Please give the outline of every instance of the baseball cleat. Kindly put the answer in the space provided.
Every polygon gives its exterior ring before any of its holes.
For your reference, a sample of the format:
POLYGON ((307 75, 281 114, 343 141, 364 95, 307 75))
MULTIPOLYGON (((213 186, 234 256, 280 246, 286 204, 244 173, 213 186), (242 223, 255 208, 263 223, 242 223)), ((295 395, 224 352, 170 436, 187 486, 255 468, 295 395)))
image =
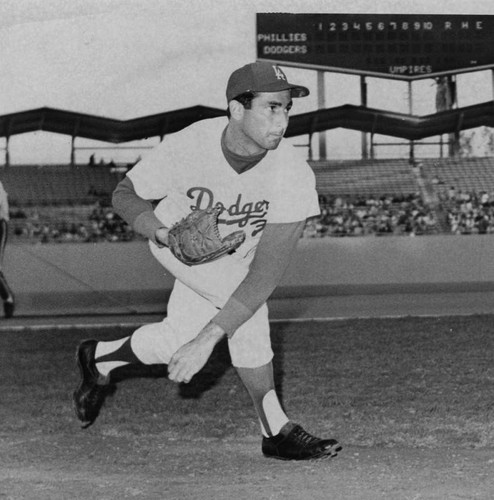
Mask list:
POLYGON ((97 342, 96 340, 85 340, 78 347, 76 355, 76 359, 79 369, 81 377, 81 381, 78 387, 73 394, 73 398, 76 415, 84 424, 82 427, 84 429, 92 425, 98 416, 107 396, 111 395, 115 392, 116 386, 109 383, 109 377, 104 377, 98 372, 95 362, 95 353, 97 342))
POLYGON ((300 425, 289 422, 281 429, 280 433, 272 437, 263 437, 262 446, 262 453, 267 457, 283 460, 307 460, 330 457, 336 456, 338 451, 342 449, 341 445, 334 439, 323 439, 313 436, 305 431, 300 425))

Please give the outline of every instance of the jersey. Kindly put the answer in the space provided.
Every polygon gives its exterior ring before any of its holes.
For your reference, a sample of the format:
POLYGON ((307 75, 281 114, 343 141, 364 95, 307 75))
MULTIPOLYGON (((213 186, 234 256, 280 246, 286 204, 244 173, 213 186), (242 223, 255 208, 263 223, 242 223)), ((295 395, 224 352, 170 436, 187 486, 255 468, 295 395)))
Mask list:
POLYGON ((232 256, 250 263, 266 224, 296 222, 319 214, 319 205, 315 185, 314 173, 301 154, 290 145, 282 142, 276 150, 270 151, 255 167, 239 174, 228 164, 221 147, 222 134, 228 123, 226 118, 215 118, 197 122, 178 133, 169 136, 127 174, 134 186, 136 192, 141 198, 160 200, 155 210, 156 215, 166 227, 170 227, 193 210, 219 206, 222 210, 219 217, 219 228, 221 237, 240 229, 246 233, 246 239, 232 256))

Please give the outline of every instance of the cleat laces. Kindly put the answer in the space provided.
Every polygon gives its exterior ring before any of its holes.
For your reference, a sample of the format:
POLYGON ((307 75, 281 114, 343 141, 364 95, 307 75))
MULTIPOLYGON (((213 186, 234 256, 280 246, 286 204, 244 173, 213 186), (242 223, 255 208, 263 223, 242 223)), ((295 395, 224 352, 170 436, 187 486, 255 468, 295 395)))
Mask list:
POLYGON ((320 441, 321 440, 313 436, 307 432, 302 428, 300 426, 293 429, 293 436, 296 441, 304 447, 307 447, 320 441))

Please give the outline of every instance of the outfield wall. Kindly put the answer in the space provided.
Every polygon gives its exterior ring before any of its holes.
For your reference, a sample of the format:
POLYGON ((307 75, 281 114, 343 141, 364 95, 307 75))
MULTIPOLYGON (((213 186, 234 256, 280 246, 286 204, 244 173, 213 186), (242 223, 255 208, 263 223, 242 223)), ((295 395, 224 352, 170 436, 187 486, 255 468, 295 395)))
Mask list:
MULTIPOLYGON (((478 236, 374 237, 302 239, 287 273, 275 294, 276 298, 333 295, 427 292, 494 291, 494 236, 478 236)), ((4 271, 18 299, 18 313, 22 314, 107 312, 142 313, 166 310, 166 302, 173 280, 152 257, 145 242, 126 243, 8 245, 4 265, 4 271)))
POLYGON ((362 237, 330 238, 301 240, 293 265, 283 281, 284 293, 289 293, 296 288, 310 294, 379 293, 385 293, 397 291, 451 291, 494 290, 494 238, 488 235, 478 236, 466 236, 438 235, 418 237, 362 237))

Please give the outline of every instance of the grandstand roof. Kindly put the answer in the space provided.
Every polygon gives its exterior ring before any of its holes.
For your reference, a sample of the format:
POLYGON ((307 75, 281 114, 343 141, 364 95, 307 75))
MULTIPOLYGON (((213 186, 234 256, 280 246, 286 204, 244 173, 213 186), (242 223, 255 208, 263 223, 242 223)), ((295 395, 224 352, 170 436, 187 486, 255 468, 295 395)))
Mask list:
POLYGON ((418 116, 370 108, 361 106, 347 105, 301 114, 291 118, 287 137, 328 130, 340 127, 365 132, 390 136, 411 140, 417 140, 443 134, 481 126, 494 126, 494 101, 489 101, 484 103, 423 116, 418 116))
MULTIPOLYGON (((417 140, 443 134, 481 126, 494 126, 494 100, 483 103, 424 116, 418 116, 352 105, 345 105, 292 116, 285 137, 293 137, 338 128, 345 128, 370 133, 386 135, 411 140, 417 140)), ((193 107, 127 120, 121 120, 44 107, 0 116, 0 137, 9 137, 13 135, 40 130, 112 143, 121 143, 174 133, 199 120, 226 115, 225 110, 197 105, 193 107)))
POLYGON ((218 109, 202 106, 196 106, 178 110, 127 120, 121 120, 80 113, 61 110, 46 107, 0 116, 0 136, 4 137, 29 132, 40 130, 112 143, 121 143, 174 133, 197 121, 202 119, 225 115, 225 111, 218 109))

